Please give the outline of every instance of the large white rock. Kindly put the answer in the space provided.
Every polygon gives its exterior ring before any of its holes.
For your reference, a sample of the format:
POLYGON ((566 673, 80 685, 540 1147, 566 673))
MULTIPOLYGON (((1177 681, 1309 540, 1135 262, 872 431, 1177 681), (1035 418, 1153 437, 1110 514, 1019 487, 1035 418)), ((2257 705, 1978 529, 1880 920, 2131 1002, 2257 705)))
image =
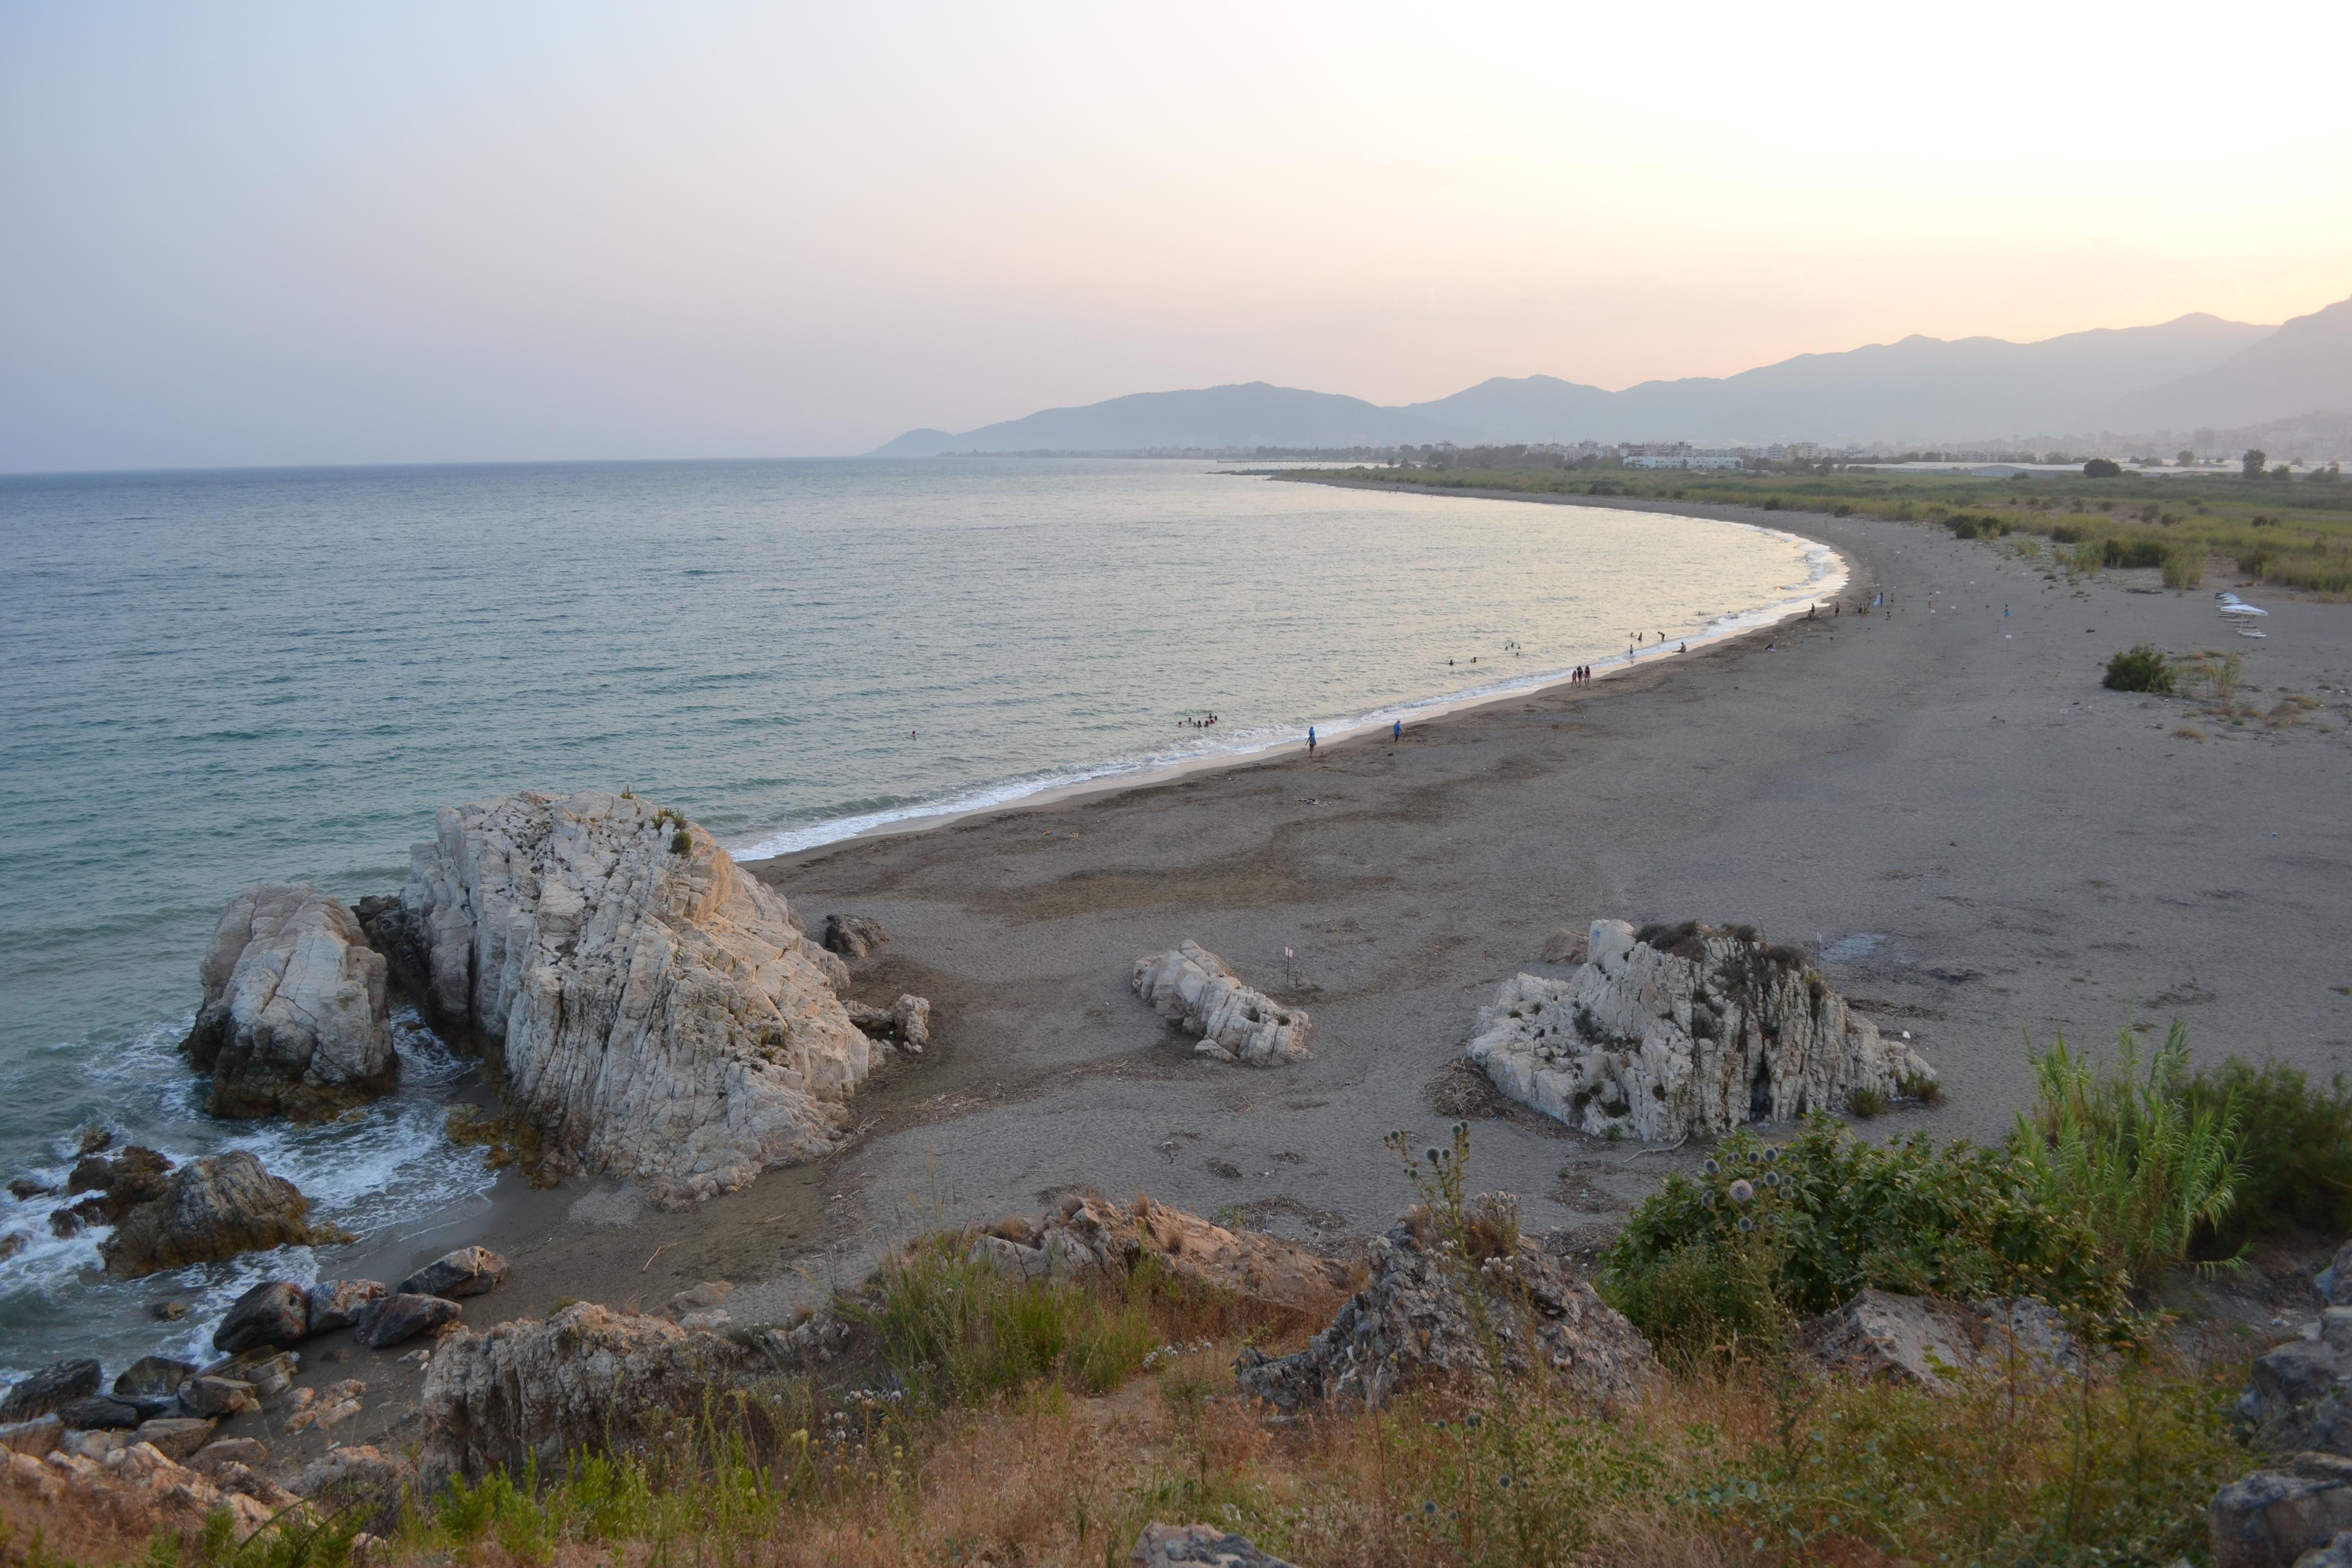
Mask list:
POLYGON ((194 1065, 213 1077, 207 1109, 215 1115, 247 1117, 282 1111, 307 1117, 321 1116, 393 1087, 397 1061, 389 1028, 385 960, 371 949, 352 910, 307 882, 264 884, 236 896, 224 912, 200 970, 205 999, 185 1046, 194 1065))
POLYGON ((1591 960, 1565 981, 1518 974, 1481 1014, 1467 1050, 1502 1093, 1591 1133, 1629 1133, 1649 1141, 1722 1132, 1747 1121, 1790 1120, 1812 1110, 1846 1111, 1860 1090, 1887 1100, 1936 1077, 1922 1057, 1854 1013, 1795 952, 1770 948, 1751 931, 1692 925, 1654 931, 1643 942, 1625 921, 1595 921, 1587 942, 1591 960))
POLYGON ((782 897, 746 875, 709 835, 639 799, 597 792, 560 796, 530 792, 439 812, 436 839, 415 847, 395 937, 422 966, 430 1002, 499 1044, 509 1105, 587 1168, 648 1180, 660 1202, 674 1205, 740 1188, 766 1168, 815 1158, 835 1147, 850 1094, 869 1071, 871 1047, 834 993, 846 969, 811 941, 782 897))
POLYGON ((1189 939, 1178 949, 1138 960, 1132 978, 1132 989, 1156 1011, 1201 1040, 1196 1052, 1221 1060, 1255 1065, 1289 1064, 1307 1059, 1311 1021, 1306 1010, 1281 1005, 1242 983, 1223 960, 1189 939))

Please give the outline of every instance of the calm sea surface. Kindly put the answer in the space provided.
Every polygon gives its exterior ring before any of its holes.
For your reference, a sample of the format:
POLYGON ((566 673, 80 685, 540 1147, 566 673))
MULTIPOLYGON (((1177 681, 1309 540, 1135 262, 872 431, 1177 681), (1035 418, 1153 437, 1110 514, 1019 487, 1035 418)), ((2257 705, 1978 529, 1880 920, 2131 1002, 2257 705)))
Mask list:
MULTIPOLYGON (((438 1138, 444 1096, 470 1068, 404 1019, 403 1089, 351 1121, 320 1128, 208 1122, 175 1048, 197 1000, 196 963, 226 899, 261 879, 312 879, 344 898, 395 889, 437 806, 518 790, 630 786, 702 822, 745 858, 835 838, 860 826, 1223 751, 1290 742, 1311 722, 1333 731, 1623 653, 1634 629, 1697 637, 1807 594, 1831 564, 1818 548, 1761 530, 1656 514, 1352 491, 1226 475, 1197 463, 959 459, 540 466, 0 478, 0 808, 12 839, 0 862, 0 1176, 65 1173, 76 1129, 98 1121, 178 1157, 243 1146, 299 1184, 324 1216, 362 1233, 486 1184, 478 1156, 438 1138)), ((0 1234, 29 1238, 0 1265, 0 1378, 76 1352, 119 1363, 149 1349, 195 1344, 236 1291, 268 1269, 308 1279, 320 1262, 301 1251, 123 1283, 97 1279, 95 1237, 53 1237, 49 1201, 0 1199, 0 1234), (172 1296, 197 1304, 184 1325, 157 1325, 146 1307, 172 1296)))

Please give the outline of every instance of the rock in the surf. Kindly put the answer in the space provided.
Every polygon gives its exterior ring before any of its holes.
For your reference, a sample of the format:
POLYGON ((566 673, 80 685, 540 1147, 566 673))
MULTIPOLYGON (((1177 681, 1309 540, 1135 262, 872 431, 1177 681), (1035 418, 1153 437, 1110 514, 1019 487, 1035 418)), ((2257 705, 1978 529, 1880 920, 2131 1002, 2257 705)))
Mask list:
POLYGON ((340 1279, 320 1282, 309 1289, 307 1300, 310 1333, 320 1334, 349 1326, 367 1305, 389 1293, 387 1286, 382 1281, 368 1279, 340 1279))
POLYGON ((282 1279, 259 1283, 243 1293, 232 1305, 211 1338, 215 1350, 232 1355, 258 1348, 296 1343, 310 1332, 308 1294, 301 1286, 282 1279))
POLYGON ((475 1479, 498 1468, 518 1475, 534 1459, 544 1473, 582 1450, 594 1451, 635 1438, 648 1426, 699 1417, 712 1392, 744 1380, 767 1366, 763 1357, 719 1334, 688 1331, 665 1319, 582 1302, 567 1307, 544 1321, 520 1320, 497 1324, 482 1334, 459 1334, 435 1353, 419 1396, 424 1423, 420 1469, 428 1486, 457 1475, 475 1479))
POLYGON ((308 1202, 290 1182, 268 1174, 255 1155, 242 1150, 191 1160, 173 1173, 161 1196, 133 1206, 98 1247, 110 1274, 131 1278, 281 1246, 321 1244, 352 1239, 334 1226, 308 1222, 308 1202))
POLYGON ((1934 1083, 1935 1071, 1917 1053, 1851 1010, 1797 950, 1770 947, 1750 928, 1685 925, 1635 928, 1622 921, 1595 921, 1589 931, 1587 962, 1564 981, 1520 973, 1481 1013, 1467 1051, 1502 1093, 1590 1133, 1657 1139, 1719 1133, 1748 1121, 1789 1121, 1812 1110, 1844 1111, 1864 1095, 1887 1102, 1934 1083))
POLYGON ((1285 1005, 1244 984, 1222 959, 1188 939, 1177 949, 1139 959, 1130 982, 1136 994, 1158 1013, 1200 1040, 1195 1052, 1219 1060, 1257 1066, 1290 1064, 1308 1059, 1311 1022, 1306 1010, 1285 1005))
POLYGON ((397 1292, 455 1300, 488 1293, 505 1281, 511 1268, 504 1255, 480 1246, 471 1246, 452 1251, 416 1270, 398 1284, 397 1292))
POLYGON ((153 1149, 133 1144, 111 1159, 102 1154, 84 1155, 76 1163, 66 1187, 68 1194, 95 1193, 101 1195, 101 1206, 89 1216, 96 1223, 114 1224, 135 1205, 161 1196, 165 1188, 173 1162, 153 1149))
POLYGON ((53 1363, 13 1384, 0 1402, 0 1423, 16 1423, 52 1414, 67 1404, 97 1394, 101 1376, 100 1363, 93 1358, 76 1358, 53 1363))
POLYGON ((301 882, 264 884, 236 896, 223 913, 200 971, 205 998, 185 1047, 194 1064, 212 1078, 207 1110, 222 1117, 250 1117, 279 1112, 313 1120, 391 1089, 396 1075, 396 1058, 388 1024, 385 959, 369 947, 359 922, 342 903, 301 882))
POLYGON ((399 911, 378 916, 375 931, 419 976, 433 1007, 501 1042, 507 1106, 584 1169, 641 1178, 670 1206, 737 1189, 767 1168, 816 1158, 837 1147, 850 1094, 869 1072, 874 1050, 835 994, 847 970, 814 942, 782 898, 743 872, 709 835, 676 815, 624 794, 520 795, 441 811, 435 841, 416 846, 399 911))
POLYGON ((113 1381, 112 1393, 119 1397, 131 1398, 174 1394, 180 1384, 201 1369, 193 1363, 163 1355, 147 1355, 131 1363, 113 1381))

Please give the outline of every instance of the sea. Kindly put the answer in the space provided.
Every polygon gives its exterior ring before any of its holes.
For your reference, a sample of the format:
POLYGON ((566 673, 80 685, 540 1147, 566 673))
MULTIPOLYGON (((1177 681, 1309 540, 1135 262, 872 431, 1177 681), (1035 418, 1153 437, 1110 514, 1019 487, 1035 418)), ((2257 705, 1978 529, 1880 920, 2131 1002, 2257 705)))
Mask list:
MULTIPOLYGON (((186 1157, 247 1148, 312 1198, 313 1213, 362 1237, 490 1188, 480 1153, 441 1136, 446 1106, 478 1069, 407 1012, 395 1018, 404 1075, 396 1093, 329 1125, 212 1121, 179 1051, 199 996, 197 965, 226 900, 261 879, 310 879, 345 900, 397 890, 438 806, 517 791, 629 787, 701 823, 744 859, 1083 784, 1340 736, 1559 679, 1579 663, 1611 669, 1769 620, 1832 589, 1843 564, 1822 546, 1763 528, 1666 514, 1292 483, 1200 461, 981 458, 418 467, 0 477, 0 817, 14 837, 0 859, 0 1176, 62 1185, 85 1128, 186 1157)), ((103 1277, 95 1233, 53 1235, 60 1197, 0 1198, 0 1381, 73 1353, 120 1364, 156 1350, 198 1359, 226 1304, 260 1278, 317 1279, 333 1255, 296 1248, 128 1281, 103 1277)))

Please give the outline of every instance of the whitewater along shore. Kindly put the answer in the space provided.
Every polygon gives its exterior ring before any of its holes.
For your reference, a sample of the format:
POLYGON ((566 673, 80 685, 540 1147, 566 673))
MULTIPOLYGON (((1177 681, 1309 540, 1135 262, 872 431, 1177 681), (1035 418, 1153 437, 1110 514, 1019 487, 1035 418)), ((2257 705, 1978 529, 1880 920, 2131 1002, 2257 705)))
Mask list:
MULTIPOLYGON (((2129 573, 2070 585, 1993 546, 1878 521, 1724 513, 1820 538, 1846 558, 1848 611, 1885 589, 1895 615, 1801 618, 1581 687, 1557 686, 1383 735, 807 851, 751 866, 815 927, 831 912, 878 919, 891 942, 852 965, 856 1000, 927 995, 934 1006, 929 1050, 884 1064, 852 1099, 847 1148, 679 1212, 611 1179, 533 1190, 510 1171, 494 1192, 330 1258, 331 1275, 391 1279, 455 1247, 480 1241, 512 1259, 509 1284, 463 1305, 472 1328, 578 1299, 656 1310, 701 1280, 733 1281, 725 1308, 740 1324, 782 1320, 923 1226, 1022 1213, 1073 1187, 1153 1198, 1342 1252, 1391 1222, 1408 1197, 1385 1133, 1434 1142, 1457 1116, 1471 1118, 1475 1184, 1519 1193, 1528 1226, 1582 1253, 1665 1174, 1702 1154, 1590 1138, 1498 1099, 1457 1065, 1478 1011, 1513 974, 1566 975, 1541 957, 1548 936, 1599 918, 1753 922, 1773 942, 1805 946, 1833 986, 1890 1037, 1906 1030, 1943 1080, 1941 1104, 1887 1112, 1868 1131, 1997 1138, 2030 1095, 2026 1036, 2109 1047, 2126 1023, 2187 1019, 2199 1057, 2276 1057, 2324 1076, 2352 1066, 2352 952, 2340 934, 2352 832, 2340 805, 2352 743, 2352 611, 2271 594, 2265 640, 2242 640, 2212 610, 2223 576, 2182 597, 2129 573), (1194 938, 1249 984, 1313 1016, 1310 1059, 1261 1068, 1210 1061, 1131 991, 1136 961, 1194 938), (2099 689, 2106 656, 2137 642, 2245 655, 2234 725, 2206 697, 2145 697, 2099 689)), ((410 1373, 379 1364, 384 1403, 335 1435, 343 1443, 399 1436, 410 1373)), ((290 1459, 320 1436, 277 1440, 290 1459)))

